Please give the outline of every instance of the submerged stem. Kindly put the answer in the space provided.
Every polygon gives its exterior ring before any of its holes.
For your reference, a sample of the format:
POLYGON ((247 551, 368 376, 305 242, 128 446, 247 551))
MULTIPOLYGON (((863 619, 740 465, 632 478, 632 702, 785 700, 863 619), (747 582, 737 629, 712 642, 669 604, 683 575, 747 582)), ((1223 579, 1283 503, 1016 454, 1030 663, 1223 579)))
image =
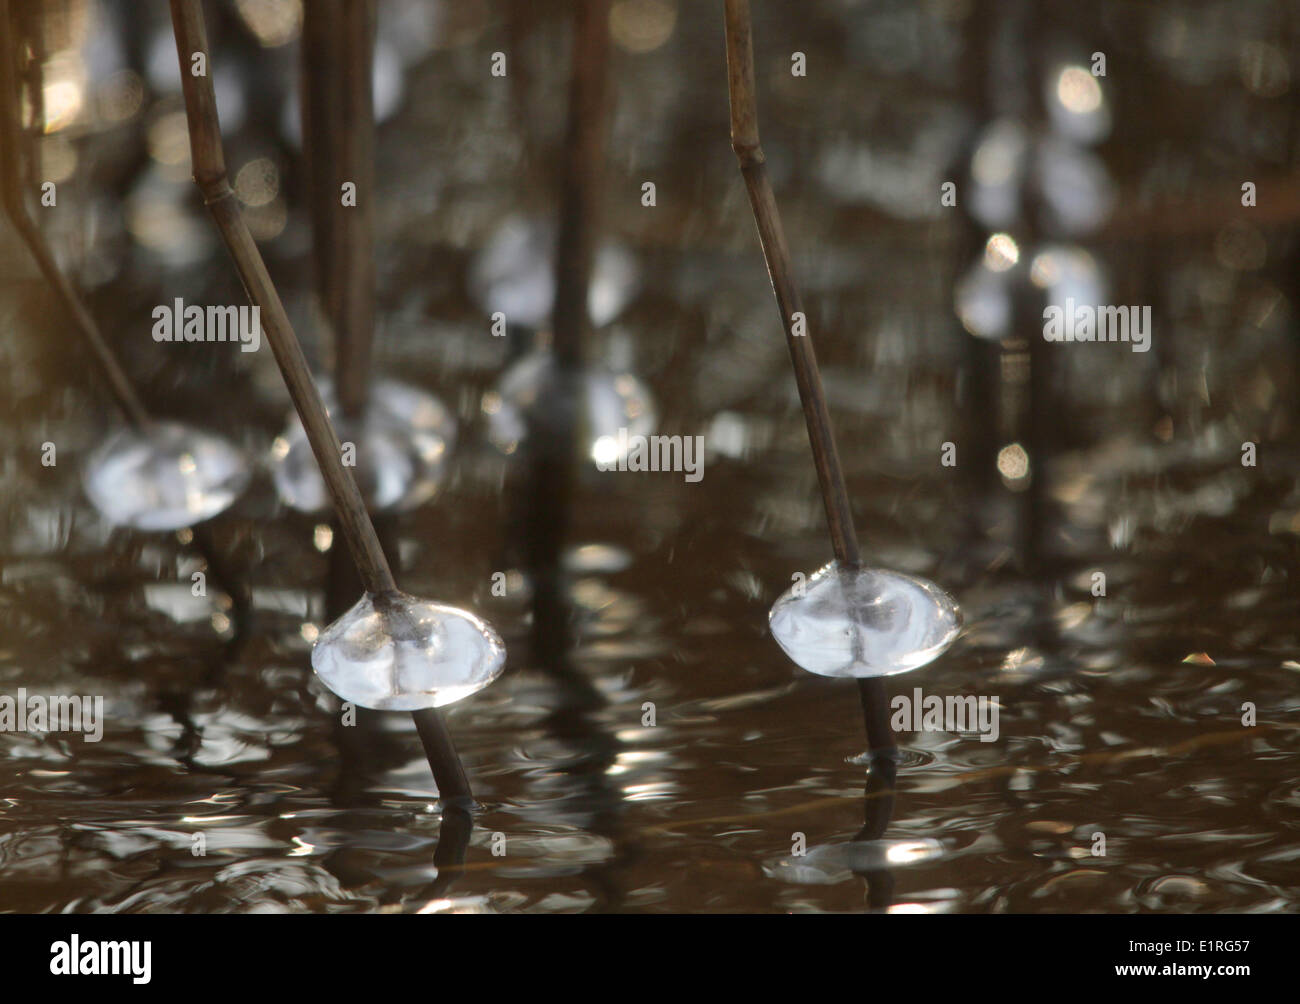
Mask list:
POLYGON ((437 708, 429 708, 411 712, 427 759, 431 767, 440 797, 444 803, 468 807, 472 802, 472 794, 468 779, 451 737, 437 708))

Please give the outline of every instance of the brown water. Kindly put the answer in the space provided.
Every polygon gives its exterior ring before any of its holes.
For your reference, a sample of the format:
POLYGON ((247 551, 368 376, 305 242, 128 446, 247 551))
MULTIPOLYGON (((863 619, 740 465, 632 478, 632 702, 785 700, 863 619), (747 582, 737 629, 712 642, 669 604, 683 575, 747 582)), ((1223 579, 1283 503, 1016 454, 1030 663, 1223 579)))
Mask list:
MULTIPOLYGON (((818 3, 756 12, 764 138, 807 300, 864 549, 872 563, 933 578, 962 602, 968 628, 947 656, 888 685, 891 692, 996 697, 1001 734, 904 733, 896 795, 864 799, 863 726, 854 686, 799 671, 765 632, 771 601, 831 555, 789 364, 730 149, 717 6, 677 2, 669 40, 642 55, 615 47, 615 110, 603 223, 639 254, 643 288, 592 351, 623 342, 658 403, 661 433, 706 436, 705 475, 585 472, 578 481, 568 535, 569 579, 537 605, 575 635, 565 654, 538 650, 517 525, 528 504, 513 461, 486 444, 479 403, 519 344, 495 338, 465 290, 468 261, 506 213, 550 207, 563 113, 565 19, 556 5, 535 5, 505 82, 486 76, 489 54, 510 42, 503 8, 474 4, 406 74, 402 110, 380 128, 381 370, 438 392, 464 422, 450 481, 434 502, 386 527, 402 589, 471 608, 498 627, 510 651, 505 677, 447 714, 481 806, 457 868, 454 825, 440 835, 440 805, 408 715, 373 715, 348 731, 309 668, 310 637, 325 624, 330 558, 316 520, 281 508, 264 473, 247 496, 207 527, 230 589, 251 589, 252 614, 239 619, 210 566, 210 603, 189 596, 199 541, 108 529, 80 493, 78 465, 114 417, 56 305, 10 233, 3 244, 0 692, 103 694, 104 738, 0 732, 0 909, 11 911, 854 911, 1286 911, 1300 900, 1298 539, 1293 221, 1272 202, 1242 222, 1230 210, 1243 178, 1295 178, 1295 5, 1101 4, 1092 16, 1045 4, 1039 31, 1070 52, 1108 51, 1112 137, 1099 148, 1121 195, 1107 227, 1081 241, 1112 275, 1115 302, 1157 304, 1152 352, 1118 345, 1034 347, 1046 420, 997 419, 973 397, 981 377, 1006 414, 1024 390, 1024 350, 978 348, 952 314, 952 285, 984 239, 962 213, 923 214, 909 203, 909 175, 947 179, 981 113, 962 77, 978 6, 818 3), (847 198, 815 170, 833 146, 872 152, 871 200, 847 198), (1035 488, 975 462, 982 444, 1030 443, 1035 488), (888 809, 886 863, 847 846, 888 809), (1290 82, 1272 97, 1244 50, 1290 82), (788 52, 810 52, 809 79, 789 77, 788 52), (640 206, 641 181, 658 183, 658 207, 640 206), (43 442, 58 443, 58 467, 38 465, 43 442), (1259 443, 1257 466, 1241 465, 1242 442, 1259 443), (1151 53, 1137 77, 1113 68, 1151 53), (496 571, 508 571, 508 596, 491 594, 496 571), (956 468, 939 463, 946 441, 958 445, 956 468)), ((233 272, 216 249, 178 268, 117 207, 150 161, 141 135, 176 99, 150 98, 134 120, 74 134, 81 160, 61 200, 61 246, 152 409, 222 431, 264 454, 288 410, 268 351, 152 344, 147 317, 155 302, 239 302, 233 272)), ((291 149, 274 131, 293 49, 258 50, 229 25, 213 34, 250 76, 246 126, 228 143, 232 167, 260 155, 281 166, 288 223, 262 246, 311 352, 325 358, 306 309, 308 236, 291 149)), ((170 226, 207 222, 188 200, 170 226)))

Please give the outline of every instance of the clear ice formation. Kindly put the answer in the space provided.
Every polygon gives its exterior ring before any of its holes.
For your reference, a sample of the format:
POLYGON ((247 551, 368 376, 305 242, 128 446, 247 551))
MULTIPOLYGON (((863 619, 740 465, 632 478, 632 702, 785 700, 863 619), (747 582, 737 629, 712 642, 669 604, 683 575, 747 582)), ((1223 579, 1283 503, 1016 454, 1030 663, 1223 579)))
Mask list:
POLYGON ((803 885, 832 885, 869 872, 925 863, 941 858, 944 853, 944 844, 933 838, 895 840, 885 839, 826 845, 810 848, 803 857, 785 855, 763 865, 764 874, 771 878, 803 885))
MULTIPOLYGON (((470 292, 486 313, 502 312, 509 323, 537 329, 549 322, 555 294, 553 257, 556 231, 552 223, 517 217, 509 217, 491 237, 472 263, 469 275, 470 292)), ((596 248, 588 294, 588 312, 593 323, 599 328, 616 319, 640 286, 638 270, 632 254, 619 244, 605 243, 596 248)))
POLYGON ((909 575, 876 568, 843 569, 833 561, 812 575, 806 583, 797 583, 777 600, 769 614, 769 626, 774 637, 790 658, 807 671, 823 676, 860 678, 888 676, 910 671, 931 662, 948 648, 961 630, 961 614, 953 598, 932 583, 909 575))
POLYGON ((1048 137, 1039 144, 1035 173, 1044 204, 1046 222, 1056 230, 1069 235, 1082 235, 1097 229, 1110 214, 1115 198, 1114 185, 1103 161, 1094 153, 1066 140, 1056 137, 1048 137))
POLYGON ((989 268, 982 255, 956 283, 954 289, 954 306, 961 323, 968 332, 978 337, 997 341, 1010 334, 1013 308, 1012 300, 1011 277, 1015 274, 1013 270, 999 272, 989 268))
POLYGON ((1044 80, 1044 102, 1053 132, 1077 143, 1094 144, 1106 138, 1111 128, 1111 115, 1101 85, 1101 80, 1092 73, 1090 67, 1082 65, 1064 65, 1044 80))
MULTIPOLYGON (((532 431, 544 434, 572 411, 557 404, 569 394, 552 353, 539 349, 521 358, 503 375, 496 388, 485 395, 481 406, 488 419, 488 436, 504 452, 513 453, 532 431)), ((580 375, 583 409, 577 420, 583 451, 593 462, 616 464, 624 445, 634 437, 653 434, 657 421, 655 405, 646 386, 634 375, 594 365, 584 367, 580 375), (621 439, 618 432, 626 427, 629 438, 621 439)))
POLYGON ((177 422, 161 421, 138 428, 128 427, 111 434, 90 456, 83 473, 83 486, 92 504, 111 524, 149 531, 173 531, 205 521, 228 508, 245 489, 252 473, 245 453, 222 438, 177 422))
MULTIPOLYGON (((1046 303, 1066 310, 1067 300, 1073 300, 1076 305, 1096 306, 1105 303, 1108 295, 1106 282, 1094 257, 1084 249, 1073 245, 1050 245, 1037 252, 1033 257, 1030 273, 1031 282, 1037 287, 1046 291, 1046 303)), ((1076 331, 1082 328, 1081 317, 1076 317, 1076 331)))
POLYGON ((1050 231, 1069 236, 1080 236, 1098 228, 1110 213, 1115 199, 1114 186, 1103 160, 1067 134, 1031 135, 1024 125, 1012 119, 998 119, 986 128, 972 156, 970 206, 972 215, 980 224, 993 229, 1013 228, 1024 213, 1025 183, 1033 183, 1042 199, 1045 224, 1050 231))
MULTIPOLYGON (((368 504, 374 511, 403 511, 418 507, 435 495, 444 477, 447 460, 455 443, 457 424, 453 414, 432 394, 393 380, 378 380, 370 391, 367 410, 358 422, 343 417, 331 381, 322 380, 318 383, 327 409, 335 423, 341 441, 356 444, 355 477, 368 504)), ((277 493, 288 507, 311 514, 329 508, 330 500, 316 460, 300 420, 295 413, 272 447, 272 474, 277 493)))
POLYGON ((320 634, 311 653, 315 674, 339 698, 367 708, 388 711, 411 711, 449 705, 486 687, 502 673, 506 655, 503 642, 490 625, 467 611, 397 592, 376 596, 368 594, 320 634))
MULTIPOLYGON (((959 279, 954 288, 954 306, 961 323, 971 335, 991 340, 1000 340, 1012 333, 1013 283, 1019 276, 1019 265, 1000 272, 990 268, 982 255, 959 279)), ((1095 259, 1085 250, 1074 245, 1060 244, 1043 247, 1034 254, 1030 268, 1030 282, 1046 293, 1046 303, 1066 310, 1066 301, 1072 299, 1076 305, 1096 306, 1105 302, 1107 291, 1105 280, 1095 259)), ((1082 325, 1082 314, 1076 318, 1076 328, 1082 325)))

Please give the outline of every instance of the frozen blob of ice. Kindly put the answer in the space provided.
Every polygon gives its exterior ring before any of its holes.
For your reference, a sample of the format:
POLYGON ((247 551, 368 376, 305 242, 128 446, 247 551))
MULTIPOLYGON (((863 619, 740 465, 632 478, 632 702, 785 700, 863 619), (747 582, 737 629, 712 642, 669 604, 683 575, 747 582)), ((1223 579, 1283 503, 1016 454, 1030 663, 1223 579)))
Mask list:
POLYGON ((961 629, 961 614, 954 600, 930 581, 878 568, 843 569, 834 561, 813 574, 806 583, 798 583, 778 599, 768 615, 771 632, 784 651, 802 668, 821 676, 858 678, 888 676, 910 671, 931 662, 949 647, 961 629))
MULTIPOLYGON (((554 248, 556 229, 552 223, 515 216, 507 219, 493 235, 471 264, 469 278, 471 294, 486 312, 502 312, 510 323, 538 329, 548 323, 554 302, 554 248)), ((599 327, 607 324, 619 315, 640 288, 639 270, 632 254, 619 244, 607 242, 597 247, 593 261, 588 293, 588 311, 593 324, 599 327)))
POLYGON ((954 287, 954 307, 963 326, 971 335, 990 340, 1000 340, 1010 333, 1012 318, 1011 270, 996 271, 988 266, 985 255, 963 274, 954 287))
POLYGON ((1099 227, 1110 213, 1115 201, 1114 185, 1102 160, 1090 151, 1057 137, 1049 137, 1039 144, 1035 168, 1037 182, 1045 204, 1046 222, 1053 230, 1072 235, 1088 233, 1099 227))
POLYGON ((397 592, 366 596, 320 634, 311 653, 315 675, 339 698, 370 709, 390 711, 411 711, 449 705, 486 687, 502 673, 506 655, 503 642, 491 626, 467 611, 397 592))
MULTIPOLYGON (((379 380, 371 389, 365 414, 356 423, 342 416, 331 381, 321 380, 320 388, 327 410, 335 422, 341 442, 354 444, 356 465, 353 472, 369 506, 378 511, 403 511, 417 507, 433 497, 441 483, 458 428, 453 414, 435 397, 422 390, 391 380, 379 380)), ((320 470, 300 420, 295 414, 272 448, 272 475, 277 492, 286 505, 301 512, 320 512, 328 507, 329 499, 320 470)))
POLYGON ((1111 119, 1098 78, 1086 66, 1075 65, 1060 67, 1056 74, 1046 80, 1045 103, 1053 129, 1073 141, 1092 144, 1102 140, 1110 131, 1111 119))
POLYGON ((173 531, 207 520, 228 508, 244 490, 250 479, 250 466, 243 452, 223 439, 177 422, 152 422, 139 428, 125 428, 111 435, 89 458, 82 477, 86 494, 99 512, 114 525, 150 531, 173 531))
MULTIPOLYGON (((1066 311, 1067 300, 1086 305, 1105 304, 1108 294, 1106 284, 1096 261, 1090 253, 1079 247, 1064 245, 1053 245, 1043 248, 1034 255, 1030 268, 1030 279, 1035 286, 1046 291, 1047 304, 1066 311)), ((1088 324, 1081 315, 1075 322, 1075 330, 1070 334, 1078 334, 1088 324)))
POLYGON ((531 432, 543 438, 554 433, 573 410, 568 399, 575 396, 574 385, 580 386, 583 408, 576 418, 583 451, 596 464, 617 464, 623 451, 620 429, 628 429, 628 438, 653 434, 658 415, 647 387, 631 373, 614 371, 598 365, 586 366, 569 383, 549 350, 538 350, 523 357, 504 373, 496 388, 485 395, 481 406, 488 419, 490 440, 505 453, 513 453, 531 432))
POLYGON ((1020 190, 1029 165, 1030 139, 1024 125, 1015 119, 1003 118, 992 122, 980 137, 972 158, 971 171, 972 190, 970 200, 971 211, 977 221, 990 228, 1010 227, 1020 216, 1020 190))

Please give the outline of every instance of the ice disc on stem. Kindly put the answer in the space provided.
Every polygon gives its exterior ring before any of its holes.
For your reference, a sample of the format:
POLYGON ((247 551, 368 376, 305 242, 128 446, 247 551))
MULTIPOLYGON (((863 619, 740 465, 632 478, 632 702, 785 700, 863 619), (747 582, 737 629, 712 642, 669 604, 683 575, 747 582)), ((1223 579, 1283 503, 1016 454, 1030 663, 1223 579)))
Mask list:
POLYGON ((626 429, 629 437, 652 435, 658 419, 654 403, 646 386, 630 372, 612 370, 598 364, 585 367, 568 379, 550 351, 537 350, 520 358, 502 377, 496 388, 486 394, 481 405, 488 418, 490 440, 503 451, 512 454, 531 433, 543 438, 556 432, 566 419, 577 419, 580 450, 595 463, 617 464, 620 454, 620 430, 626 429))
POLYGON ((367 595, 320 634, 312 653, 312 668, 326 686, 342 700, 375 710, 410 711, 448 705, 484 688, 501 674, 505 660, 505 645, 490 625, 467 611, 397 592, 367 595))
MULTIPOLYGON (((551 222, 511 216, 494 234, 472 263, 469 276, 470 292, 487 313, 502 312, 511 323, 533 328, 543 327, 550 318, 555 296, 554 259, 555 225, 551 222)), ((588 312, 593 324, 599 328, 611 322, 622 312, 641 286, 638 268, 630 252, 617 243, 605 242, 595 250, 588 290, 588 312)))
MULTIPOLYGON (((371 509, 378 511, 413 509, 429 500, 439 488, 456 435, 456 419, 436 397, 424 391, 396 381, 380 380, 371 388, 367 410, 358 422, 351 421, 341 413, 331 381, 321 380, 321 396, 343 442, 355 444, 357 481, 371 509)), ((275 441, 272 451, 273 479, 280 498, 293 509, 310 513, 327 509, 330 501, 313 452, 297 414, 291 416, 287 429, 275 441)))
POLYGON ((837 562, 831 562, 802 583, 796 584, 776 601, 768 615, 771 632, 784 651, 802 668, 821 676, 862 678, 894 675, 921 667, 941 655, 955 639, 961 628, 961 614, 953 598, 931 582, 908 575, 877 568, 842 569, 837 562))
POLYGON ((244 453, 224 439, 177 422, 153 422, 139 428, 124 428, 111 435, 89 458, 82 477, 87 495, 98 511, 113 524, 149 531, 173 531, 207 520, 228 508, 242 492, 250 479, 250 466, 244 453))

